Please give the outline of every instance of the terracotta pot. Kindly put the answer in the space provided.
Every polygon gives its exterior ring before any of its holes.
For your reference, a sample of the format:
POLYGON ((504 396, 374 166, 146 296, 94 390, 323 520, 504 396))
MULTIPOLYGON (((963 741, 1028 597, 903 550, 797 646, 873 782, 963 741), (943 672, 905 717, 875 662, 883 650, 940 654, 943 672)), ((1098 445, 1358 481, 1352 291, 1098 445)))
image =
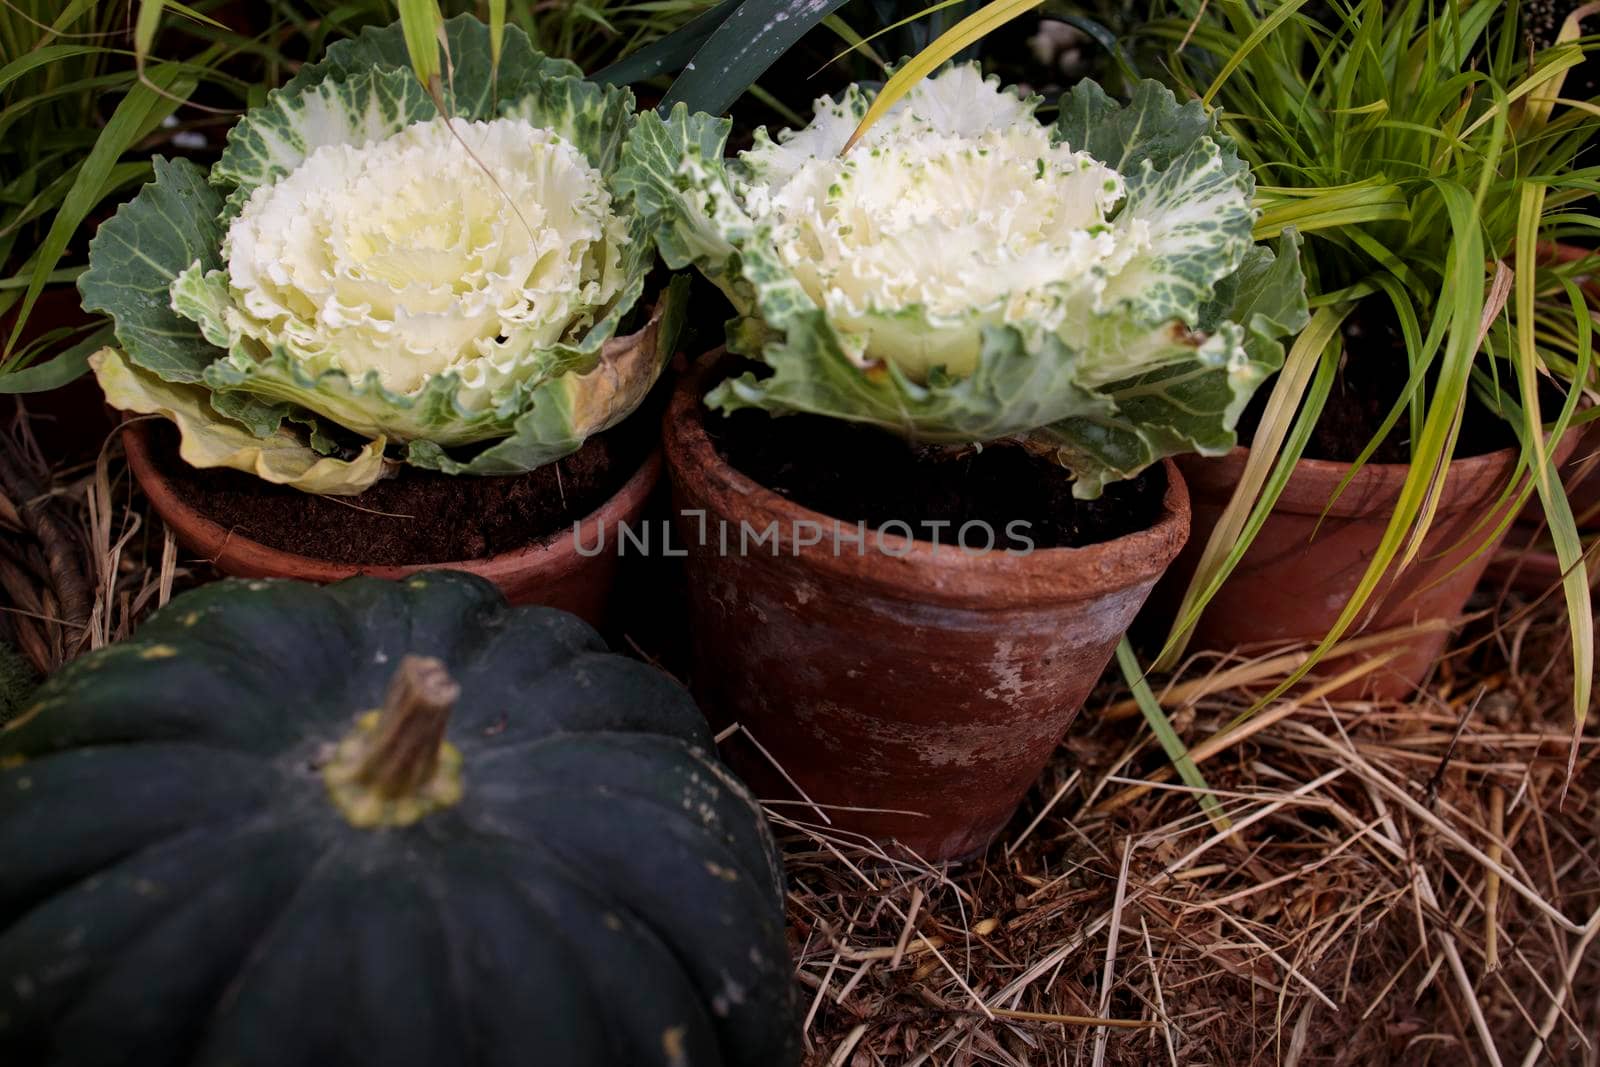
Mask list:
POLYGON ((150 424, 132 421, 123 427, 123 439, 130 469, 153 506, 187 551, 210 562, 225 574, 242 577, 285 578, 330 582, 360 574, 395 579, 426 569, 464 570, 495 582, 512 603, 549 605, 569 611, 601 626, 619 561, 615 552, 581 555, 576 544, 595 545, 600 530, 637 521, 661 473, 660 452, 653 452, 634 475, 603 505, 581 520, 577 534, 567 527, 525 547, 482 559, 429 564, 384 566, 337 563, 272 548, 224 528, 186 502, 157 462, 151 446, 150 424))
MULTIPOLYGON (((1026 555, 980 554, 868 530, 864 546, 833 538, 836 522, 754 482, 723 460, 705 432, 702 397, 711 381, 708 359, 677 387, 667 415, 664 442, 689 582, 693 687, 715 722, 740 724, 760 747, 738 732, 730 738, 724 752, 763 798, 796 798, 791 781, 841 830, 898 845, 929 861, 958 859, 981 851, 1006 823, 1064 734, 1124 631, 1188 535, 1188 501, 1182 478, 1169 463, 1163 515, 1149 530, 1083 549, 1045 549, 1026 555), (739 552, 740 529, 763 533, 772 524, 777 540, 739 552)), ((823 822, 816 809, 802 804, 785 808, 801 821, 823 822)))
MULTIPOLYGON (((1574 435, 1577 443, 1560 473, 1567 486, 1567 497, 1574 515, 1585 530, 1600 530, 1600 420, 1579 428, 1574 435)), ((1528 501, 1518 519, 1519 523, 1541 524, 1543 520, 1543 507, 1536 496, 1528 501)))
MULTIPOLYGON (((1404 464, 1366 464, 1330 508, 1329 504, 1349 464, 1315 460, 1299 461, 1276 505, 1239 564, 1210 603, 1195 630, 1189 649, 1230 649, 1276 643, 1317 641, 1331 628, 1375 554, 1410 467, 1404 464)), ((1350 636, 1428 621, 1457 619, 1504 535, 1473 557, 1501 516, 1484 517, 1503 491, 1517 464, 1515 449, 1453 461, 1432 526, 1412 564, 1395 577, 1391 570, 1368 604, 1363 625, 1351 629, 1350 636)), ((1223 457, 1184 456, 1178 459, 1193 498, 1194 535, 1164 584, 1157 602, 1175 606, 1240 478, 1250 450, 1239 446, 1223 457)), ((1401 656, 1332 695, 1338 698, 1402 699, 1410 696, 1442 652, 1450 634, 1444 628, 1410 637, 1401 656)), ((1353 665, 1330 659, 1316 673, 1328 677, 1353 665)), ((1573 448, 1570 436, 1556 450, 1561 459, 1573 448)))
MULTIPOLYGON (((1563 572, 1544 523, 1541 503, 1535 498, 1530 500, 1486 572, 1487 580, 1535 596, 1542 595, 1561 582, 1563 572)), ((1600 423, 1591 423, 1581 433, 1563 472, 1569 504, 1585 541, 1591 543, 1600 533, 1600 423)), ((1600 586, 1600 568, 1590 564, 1590 587, 1600 586)))
MULTIPOLYGON (((1600 460, 1590 460, 1600 455, 1600 422, 1588 424, 1562 473, 1564 479, 1568 479, 1581 466, 1587 469, 1578 482, 1568 484, 1568 497, 1573 511, 1585 530, 1600 531, 1600 460)), ((1595 255, 1593 250, 1571 245, 1556 244, 1545 246, 1550 258, 1569 263, 1595 255)), ((1600 280, 1586 275, 1580 279, 1580 286, 1591 308, 1600 308, 1600 280)), ((1542 508, 1536 498, 1531 499, 1518 519, 1518 523, 1541 524, 1543 517, 1542 508)), ((1525 545, 1537 539, 1535 530, 1514 531, 1508 542, 1525 545)), ((1547 409, 1544 414, 1549 417, 1553 412, 1547 409)))
POLYGON ((1576 482, 1568 485, 1568 500, 1574 514, 1586 531, 1600 532, 1600 420, 1589 424, 1578 438, 1567 464, 1567 472, 1584 471, 1576 482))

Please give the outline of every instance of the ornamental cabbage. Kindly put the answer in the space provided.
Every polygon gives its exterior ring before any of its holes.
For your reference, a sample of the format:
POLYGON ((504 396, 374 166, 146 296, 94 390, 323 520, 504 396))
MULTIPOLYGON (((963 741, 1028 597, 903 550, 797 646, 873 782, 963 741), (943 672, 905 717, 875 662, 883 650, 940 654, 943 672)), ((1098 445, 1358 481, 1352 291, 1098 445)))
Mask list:
POLYGON ((453 68, 441 108, 411 74, 399 26, 340 43, 238 122, 208 177, 188 161, 155 160, 156 180, 99 229, 81 285, 86 308, 111 313, 120 345, 91 360, 110 402, 127 410, 165 415, 180 427, 183 457, 196 466, 230 466, 313 492, 356 493, 373 483, 398 456, 411 464, 460 474, 515 474, 557 459, 629 414, 654 382, 671 345, 679 287, 656 309, 669 334, 615 335, 640 295, 654 252, 648 228, 611 187, 633 106, 627 90, 585 82, 575 66, 538 55, 521 32, 508 27, 498 70, 492 69, 487 28, 466 16, 445 27, 453 68))
POLYGON ((918 442, 956 444, 1023 438, 1052 447, 1084 498, 1176 451, 1223 452, 1235 444, 1234 425, 1255 387, 1283 363, 1282 337, 1301 329, 1307 317, 1296 235, 1283 237, 1276 251, 1252 242, 1254 181, 1233 147, 1198 101, 1181 105, 1159 83, 1143 82, 1125 107, 1088 82, 1063 97, 1058 121, 1044 126, 1034 115, 1039 102, 983 78, 976 65, 953 65, 919 84, 845 153, 844 147, 872 100, 859 86, 817 101, 811 125, 773 137, 758 129, 752 148, 724 160, 729 123, 678 107, 666 118, 643 114, 630 140, 616 184, 652 223, 663 257, 674 269, 692 264, 724 291, 738 314, 728 327, 728 348, 767 365, 719 384, 706 399, 716 409, 818 414, 874 424, 918 442))

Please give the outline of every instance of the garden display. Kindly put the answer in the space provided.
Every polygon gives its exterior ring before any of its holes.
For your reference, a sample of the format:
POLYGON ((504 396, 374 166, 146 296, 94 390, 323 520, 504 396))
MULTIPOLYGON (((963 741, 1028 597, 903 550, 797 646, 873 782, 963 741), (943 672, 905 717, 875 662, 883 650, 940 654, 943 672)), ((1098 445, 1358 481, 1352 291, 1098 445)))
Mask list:
POLYGON ((395 582, 360 577, 325 588, 287 581, 221 581, 176 598, 132 639, 84 657, 49 680, 0 741, 0 1061, 32 1067, 225 1063, 318 1067, 529 1063, 529 1055, 568 1065, 782 1065, 796 1060, 778 856, 754 800, 716 761, 711 736, 688 694, 653 667, 612 654, 584 622, 551 608, 510 608, 488 581, 442 570, 395 582))
POLYGON ((610 186, 632 117, 631 93, 585 81, 574 65, 537 54, 519 30, 508 31, 496 65, 485 24, 464 15, 443 28, 458 70, 437 103, 410 70, 400 25, 341 42, 237 122, 209 174, 185 160, 155 161, 155 180, 98 230, 80 286, 86 308, 110 315, 118 342, 90 357, 109 404, 130 413, 161 416, 178 434, 141 422, 129 442, 132 467, 186 545, 231 573, 331 578, 362 570, 393 575, 420 564, 467 563, 517 596, 601 614, 615 559, 572 552, 570 522, 615 523, 639 516, 657 468, 648 427, 618 428, 654 383, 677 331, 681 287, 668 287, 650 312, 632 315, 654 255, 647 229, 610 186), (316 495, 358 497, 355 509, 316 495))
POLYGON ((8 2, 0 4, 0 1067, 489 1067, 784 1067, 1590 1064, 1600 1023, 1600 765, 1593 716, 1600 244, 1600 5, 1570 0, 1000 0, 902 5, 883 0, 348 0, 8 2))
POLYGON ((703 517, 686 525, 696 688, 714 717, 739 724, 753 741, 735 760, 763 793, 791 784, 835 824, 939 861, 979 852, 1007 820, 1072 719, 1132 617, 1187 537, 1189 508, 1181 477, 1166 456, 1189 450, 1225 451, 1252 389, 1282 362, 1282 341, 1306 319, 1294 237, 1272 249, 1252 242, 1251 176, 1205 110, 1148 81, 1122 106, 1088 82, 1064 96, 1054 125, 1035 118, 1037 102, 958 64, 920 84, 855 146, 846 145, 872 100, 859 86, 817 102, 814 121, 723 160, 728 122, 676 107, 666 118, 642 114, 618 178, 650 221, 669 267, 695 266, 733 302, 727 348, 760 363, 760 374, 721 361, 680 383, 665 432, 678 511, 703 517), (772 544, 750 548, 747 531, 771 531, 772 544))

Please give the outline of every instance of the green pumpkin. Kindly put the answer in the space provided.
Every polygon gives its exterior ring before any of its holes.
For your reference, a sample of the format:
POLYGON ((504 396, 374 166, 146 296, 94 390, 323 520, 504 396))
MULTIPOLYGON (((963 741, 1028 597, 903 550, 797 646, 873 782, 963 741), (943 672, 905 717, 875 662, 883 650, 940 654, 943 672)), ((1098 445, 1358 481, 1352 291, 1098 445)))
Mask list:
POLYGON ((584 622, 549 608, 508 608, 488 582, 443 571, 396 583, 360 578, 326 588, 291 582, 221 582, 178 597, 128 641, 86 656, 52 678, 0 743, 0 1065, 35 1067, 224 1065, 275 1067, 782 1065, 798 1058, 778 859, 757 805, 711 755, 712 740, 695 705, 677 684, 646 665, 612 654, 584 622))

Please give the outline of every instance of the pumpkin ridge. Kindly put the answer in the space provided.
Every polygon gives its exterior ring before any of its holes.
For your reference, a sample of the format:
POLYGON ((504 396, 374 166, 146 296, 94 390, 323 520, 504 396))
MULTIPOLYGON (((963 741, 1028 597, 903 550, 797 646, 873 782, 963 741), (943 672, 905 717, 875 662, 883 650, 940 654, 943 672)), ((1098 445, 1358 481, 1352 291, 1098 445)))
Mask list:
MULTIPOLYGON (((760 801, 745 783, 720 763, 715 754, 690 743, 689 754, 701 768, 714 777, 731 796, 743 802, 749 809, 760 813, 762 820, 766 822, 766 815, 760 801)), ((767 834, 758 836, 758 844, 765 867, 765 874, 775 892, 775 898, 781 911, 785 905, 786 872, 781 854, 773 837, 767 834)))
MULTIPOLYGON (((560 733, 550 733, 505 744, 482 747, 474 754, 477 761, 528 754, 548 745, 572 743, 573 735, 560 733)), ((615 730, 598 730, 585 733, 584 740, 599 742, 609 742, 617 739, 632 740, 636 739, 656 741, 682 751, 689 751, 687 744, 670 734, 641 731, 615 730)))
MULTIPOLYGON (((92 889, 92 884, 116 876, 121 868, 135 863, 165 849, 178 847, 184 839, 200 836, 203 830, 209 832, 213 827, 186 826, 114 857, 92 871, 52 888, 42 903, 34 903, 20 909, 12 920, 13 926, 3 933, 9 934, 11 930, 33 917, 43 908, 92 889)), ((168 898, 167 910, 157 915, 156 919, 182 906, 185 901, 174 895, 168 898)), ((0 960, 6 945, 5 937, 0 935, 0 960)), ((225 878, 227 872, 219 872, 212 882, 225 878)), ((62 1004, 63 1010, 75 1001, 70 1000, 62 1004)), ((140 931, 129 931, 129 937, 136 936, 140 931)), ((186 886, 186 891, 194 887, 186 886)))
MULTIPOLYGON (((36 887, 33 901, 24 901, 20 907, 9 903, 10 913, 17 919, 26 918, 38 905, 38 901, 73 892, 92 880, 110 874, 123 865, 155 852, 165 845, 199 832, 210 832, 217 829, 232 830, 249 824, 252 819, 271 817, 270 798, 257 795, 249 805, 227 810, 216 823, 195 824, 186 814, 176 825, 169 826, 133 847, 97 861, 92 866, 49 885, 36 887)), ((118 751, 137 750, 162 750, 180 757, 201 754, 184 750, 202 749, 206 746, 162 740, 143 745, 132 743, 113 747, 118 751)), ((13 769, 21 774, 38 775, 39 768, 25 764, 13 769)), ((4 809, 0 809, 0 828, 10 816, 4 809)), ((7 772, 0 772, 0 787, 8 781, 7 772)), ((0 927, 0 945, 4 942, 5 927, 0 927)))
MULTIPOLYGON (((520 878, 490 872, 488 877, 501 882, 511 889, 510 897, 521 905, 524 913, 533 916, 548 936, 562 944, 573 959, 582 961, 585 957, 584 946, 574 941, 558 917, 554 915, 539 901, 520 878)), ((572 877, 578 872, 570 872, 565 864, 551 864, 545 868, 550 874, 560 876, 596 901, 610 901, 602 890, 587 881, 572 877)), ((580 967, 585 997, 592 1003, 600 1004, 605 1001, 595 986, 594 978, 587 967, 580 967)), ((609 1034, 605 1041, 614 1054, 617 1050, 609 1034)), ((554 855, 541 846, 539 850, 552 859, 554 855)))
POLYGON ((405 931, 396 925, 415 915, 424 890, 415 875, 418 865, 377 836, 340 831, 286 900, 286 906, 256 938, 248 961, 233 977, 204 1024, 200 1053, 188 1061, 170 1061, 162 1067, 180 1067, 184 1064, 333 1067, 395 1067, 400 1063, 464 1066, 472 1061, 451 1055, 428 1060, 396 1058, 363 1049, 388 1042, 396 1029, 425 1030, 437 1037, 439 1012, 421 1012, 422 1005, 438 1003, 437 971, 428 965, 441 947, 444 930, 411 922, 405 931), (430 992, 405 1008, 368 995, 371 981, 397 978, 412 991, 425 984, 430 992), (307 1056, 316 1047, 321 1055, 307 1056))
MULTIPOLYGON (((158 944, 164 930, 188 917, 195 901, 219 887, 226 888, 237 872, 235 864, 222 864, 203 880, 167 886, 158 906, 109 941, 95 946, 83 971, 71 990, 51 1008, 49 1026, 62 1026, 93 1004, 96 997, 119 983, 117 969, 128 953, 140 944, 158 944)), ((217 843, 206 841, 220 826, 212 825, 192 829, 133 852, 85 877, 48 902, 68 912, 92 904, 98 909, 115 908, 116 899, 95 900, 88 884, 95 881, 107 883, 108 894, 120 891, 115 879, 126 879, 130 887, 141 881, 125 869, 139 860, 150 860, 153 853, 169 849, 172 854, 164 857, 178 871, 186 866, 183 860, 197 849, 214 850, 217 843)), ((226 840, 253 855, 274 839, 287 840, 294 834, 294 827, 277 825, 271 819, 258 818, 221 824, 220 829, 229 835, 226 840), (241 841, 240 829, 256 827, 262 839, 248 843, 241 841)), ((10 936, 41 909, 34 908, 19 918, 4 932, 10 936)), ((6 945, 8 937, 0 935, 0 950, 6 945)))
MULTIPOLYGON (((719 858, 728 862, 718 863, 708 860, 703 863, 703 870, 707 872, 714 866, 721 870, 712 876, 726 882, 736 882, 745 888, 759 884, 756 876, 765 872, 752 871, 733 843, 706 825, 701 819, 681 810, 659 804, 652 799, 634 792, 622 789, 610 788, 607 792, 592 794, 608 801, 613 801, 620 806, 648 809, 652 814, 665 811, 675 816, 670 822, 681 827, 696 843, 713 845, 721 854, 719 858)), ((545 842, 547 848, 554 847, 545 842)))
MULTIPOLYGON (((485 746, 480 731, 470 719, 474 713, 479 717, 487 717, 493 713, 477 709, 483 695, 478 692, 480 668, 492 675, 493 657, 505 653, 492 642, 503 634, 507 640, 518 640, 511 627, 497 625, 491 636, 456 672, 465 695, 462 702, 465 706, 454 718, 453 724, 458 730, 465 729, 467 736, 456 736, 464 752, 485 746)), ((598 665, 614 671, 616 655, 602 645, 598 647, 576 647, 563 649, 567 654, 563 659, 546 662, 538 672, 518 679, 520 687, 527 693, 541 693, 545 680, 569 675, 580 661, 592 658, 598 665)), ((507 746, 558 739, 566 730, 549 730, 541 736, 507 746)), ((517 611, 541 612, 549 609, 529 607, 517 611)), ((490 751, 501 751, 503 746, 490 744, 490 751)), ((625 732, 653 733, 657 731, 636 730, 625 732)), ((674 736, 662 730, 658 735, 668 737, 674 736)), ((536 723, 539 728, 547 728, 548 723, 536 723)), ((504 619, 513 619, 515 615, 506 615, 504 619)))
MULTIPOLYGON (((110 747, 149 742, 197 745, 216 750, 256 755, 270 748, 251 733, 269 724, 267 715, 233 718, 224 729, 206 734, 202 717, 187 717, 184 708, 168 705, 174 716, 156 724, 127 714, 130 701, 120 701, 114 727, 104 732, 106 715, 97 714, 85 717, 83 703, 73 703, 80 689, 92 688, 101 669, 113 673, 123 665, 99 653, 115 651, 120 659, 133 659, 151 668, 147 677, 129 676, 139 682, 131 691, 159 692, 171 687, 173 679, 162 677, 173 659, 148 660, 136 655, 144 645, 131 641, 125 645, 113 645, 68 664, 41 685, 30 708, 0 731, 0 756, 20 756, 31 761, 83 747, 110 747)), ((202 680, 223 682, 223 689, 236 689, 245 682, 233 670, 222 670, 202 680)), ((191 679, 185 683, 192 690, 198 681, 191 679)), ((207 662, 208 672, 220 665, 207 662)))
POLYGON ((255 934, 237 969, 222 989, 208 1012, 205 1025, 197 1029, 196 1046, 202 1048, 208 1043, 211 1027, 219 1014, 240 991, 246 978, 254 968, 267 954, 269 945, 299 902, 307 896, 330 860, 337 858, 340 852, 340 841, 336 837, 331 839, 306 869, 292 893, 288 894, 278 912, 255 934))
POLYGON ((622 802, 644 808, 657 815, 663 815, 715 841, 739 861, 738 865, 743 872, 752 875, 766 872, 750 870, 735 843, 714 830, 700 817, 671 804, 662 802, 651 794, 623 787, 613 786, 596 787, 587 792, 548 786, 538 783, 527 783, 525 788, 500 793, 498 797, 484 806, 499 808, 538 798, 564 799, 585 802, 593 800, 622 802))
MULTIPOLYGON (((544 780, 520 778, 515 781, 496 783, 494 806, 512 804, 534 796, 624 798, 634 801, 694 828, 720 844, 736 861, 741 872, 754 880, 773 877, 773 856, 762 850, 759 865, 751 864, 748 843, 724 832, 735 823, 727 811, 714 810, 716 831, 700 814, 645 790, 610 784, 595 789, 582 791, 544 780)), ((582 743, 597 748, 601 746, 645 759, 660 753, 641 751, 640 744, 648 744, 696 758, 696 766, 705 771, 707 762, 694 744, 669 735, 630 731, 596 731, 585 736, 582 743)), ((749 795, 747 789, 729 790, 724 776, 713 773, 717 786, 726 791, 709 802, 721 809, 724 805, 759 811, 759 806, 749 795)), ((475 762, 482 767, 490 755, 519 756, 538 748, 543 741, 562 741, 570 747, 575 740, 557 735, 478 753, 475 762)))
MULTIPOLYGON (((588 904, 627 918, 626 931, 630 939, 638 939, 654 947, 675 968, 680 981, 699 989, 691 962, 645 916, 640 914, 627 900, 602 887, 546 840, 523 838, 508 834, 484 835, 486 848, 514 859, 520 851, 527 858, 537 854, 534 864, 541 875, 558 879, 588 904)), ((490 875, 511 888, 513 897, 579 960, 592 955, 592 946, 574 940, 568 930, 568 921, 530 890, 523 879, 508 874, 490 875)), ((699 1012, 694 1021, 699 1023, 713 1046, 720 1048, 718 1028, 703 1004, 685 997, 686 1008, 699 1012)), ((583 968, 585 990, 597 1004, 606 1000, 589 968, 583 968)), ((688 1062, 673 1058, 666 1067, 688 1067, 688 1062)), ((705 1063, 695 1067, 714 1067, 705 1063)))
MULTIPOLYGON (((687 837, 679 839, 687 862, 704 861, 704 846, 711 843, 739 872, 735 880, 713 871, 709 862, 695 873, 706 875, 712 883, 730 886, 737 895, 723 903, 740 915, 726 929, 735 941, 753 946, 762 944, 765 939, 750 932, 751 925, 772 914, 771 902, 761 890, 760 881, 749 877, 751 873, 730 844, 714 834, 696 819, 681 817, 672 824, 683 827, 687 837)), ((735 976, 720 967, 714 975, 705 969, 700 953, 708 939, 708 930, 701 930, 695 943, 678 946, 660 926, 659 919, 626 897, 614 897, 617 907, 636 921, 656 932, 691 984, 700 991, 704 1003, 715 1003, 720 994, 716 982, 731 983, 735 976)), ((607 856, 593 856, 587 864, 573 857, 555 835, 547 833, 526 837, 504 832, 506 840, 556 855, 564 865, 582 868, 605 867, 607 856)), ((738 1046, 741 1039, 723 1027, 717 1026, 717 1044, 726 1063, 765 1063, 738 1046)), ((744 987, 750 997, 761 998, 767 991, 758 975, 746 973, 744 987)), ((778 959, 758 961, 750 957, 740 961, 760 969, 781 964, 778 959)), ((623 802, 640 803, 620 791, 612 791, 607 797, 623 802)), ((725 1023, 733 1021, 740 1013, 730 1011, 719 1018, 725 1023)), ((769 1005, 774 1012, 789 1010, 788 1002, 769 1005)), ((740 1021, 749 1026, 753 1014, 747 1010, 740 1021)), ((782 964, 786 976, 787 952, 783 953, 782 964)), ((770 1047, 762 1046, 769 1055, 776 1055, 770 1047)), ((660 810, 645 802, 653 811, 660 810)))
MULTIPOLYGON (((464 1047, 475 1051, 480 1048, 477 1020, 474 1002, 466 987, 460 950, 459 924, 451 914, 448 905, 450 887, 439 884, 438 875, 431 870, 423 882, 426 889, 425 895, 433 907, 437 924, 444 933, 446 960, 446 985, 454 1002, 455 1014, 461 1025, 464 1047)), ((440 856, 443 863, 450 864, 448 848, 440 848, 440 856)), ((438 847, 443 843, 435 839, 434 846, 438 847)))

